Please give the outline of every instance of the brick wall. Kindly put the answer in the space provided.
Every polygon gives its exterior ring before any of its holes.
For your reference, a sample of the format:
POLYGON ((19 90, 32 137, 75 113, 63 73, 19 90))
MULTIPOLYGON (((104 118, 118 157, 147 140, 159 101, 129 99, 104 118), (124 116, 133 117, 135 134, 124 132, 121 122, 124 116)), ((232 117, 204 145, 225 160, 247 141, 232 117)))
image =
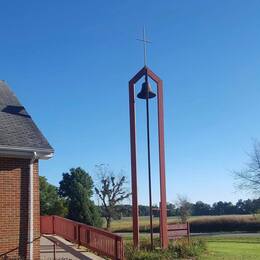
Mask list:
MULTIPOLYGON (((29 194, 28 190, 29 186, 29 170, 30 160, 26 159, 8 158, 0 158, 0 259, 3 254, 7 255, 8 257, 16 259, 19 257, 23 259, 28 259, 29 254, 28 237, 28 229, 29 225, 28 218, 29 218, 28 211, 28 202, 29 194)), ((40 229, 40 210, 39 191, 38 160, 34 164, 34 240, 34 259, 40 259, 39 245, 40 229)))

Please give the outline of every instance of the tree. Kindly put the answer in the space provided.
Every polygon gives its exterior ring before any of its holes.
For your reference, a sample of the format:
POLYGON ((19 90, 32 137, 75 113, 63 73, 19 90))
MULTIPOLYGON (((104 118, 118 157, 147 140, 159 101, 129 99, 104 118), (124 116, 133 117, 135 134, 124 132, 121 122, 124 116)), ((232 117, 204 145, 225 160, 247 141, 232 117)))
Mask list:
POLYGON ((40 214, 43 215, 55 215, 64 216, 66 215, 68 211, 66 203, 64 199, 59 196, 58 192, 58 188, 53 185, 49 184, 46 178, 47 177, 39 176, 40 196, 40 214))
POLYGON ((210 215, 211 211, 211 206, 208 204, 204 203, 201 201, 197 201, 194 205, 193 203, 192 210, 192 215, 199 216, 206 215, 210 215))
POLYGON ((175 216, 176 214, 176 209, 175 205, 171 203, 167 203, 167 206, 168 214, 166 215, 171 216, 175 216))
POLYGON ((149 206, 143 205, 139 205, 139 215, 142 216, 149 216, 150 214, 150 210, 149 206))
POLYGON ((181 220, 183 223, 187 222, 188 218, 189 214, 190 216, 191 210, 192 205, 185 196, 178 195, 178 198, 177 203, 178 207, 177 211, 179 216, 180 216, 181 220))
POLYGON ((236 206, 235 206, 230 202, 224 202, 220 201, 216 203, 213 203, 212 208, 212 214, 217 215, 221 215, 236 214, 237 208, 236 210, 236 206))
POLYGON ((130 205, 117 205, 116 208, 117 206, 117 211, 120 212, 120 220, 123 217, 131 217, 132 215, 132 206, 130 205))
POLYGON ((93 182, 91 177, 86 171, 79 167, 75 169, 75 168, 70 169, 71 172, 63 173, 63 178, 60 183, 59 194, 67 200, 68 204, 68 218, 77 221, 90 225, 95 226, 102 226, 102 221, 99 210, 95 205, 91 198, 93 194, 93 182))
POLYGON ((256 195, 260 195, 260 142, 256 140, 255 140, 253 144, 253 150, 252 152, 248 154, 249 158, 249 162, 246 165, 245 169, 244 169, 240 171, 234 171, 235 178, 238 183, 237 182, 237 187, 239 190, 242 189, 249 191, 252 193, 256 195))
POLYGON ((118 205, 128 198, 131 194, 125 186, 127 182, 126 177, 121 174, 116 176, 115 177, 114 173, 106 166, 102 164, 95 167, 98 173, 99 179, 97 186, 95 188, 96 193, 102 204, 102 213, 106 220, 106 225, 107 229, 110 229, 112 219, 115 219, 119 217, 120 213, 118 205))

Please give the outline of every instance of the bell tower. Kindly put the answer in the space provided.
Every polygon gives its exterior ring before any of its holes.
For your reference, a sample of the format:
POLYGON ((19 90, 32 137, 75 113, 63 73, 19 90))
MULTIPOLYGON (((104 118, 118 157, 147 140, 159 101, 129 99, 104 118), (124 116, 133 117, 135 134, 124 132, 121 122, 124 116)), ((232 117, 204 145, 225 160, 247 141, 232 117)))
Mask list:
POLYGON ((137 97, 146 101, 146 123, 147 131, 148 171, 149 195, 150 219, 151 248, 153 248, 153 236, 152 213, 152 203, 151 180, 150 144, 149 113, 149 99, 157 97, 158 127, 159 157, 160 192, 160 232, 161 248, 168 248, 167 221, 166 194, 165 163, 164 136, 164 122, 163 99, 163 82, 153 71, 146 66, 146 43, 148 42, 145 38, 145 31, 144 34, 143 40, 144 44, 144 66, 129 82, 129 99, 130 121, 130 133, 131 155, 131 170, 132 192, 132 207, 133 229, 133 240, 135 249, 139 247, 139 221, 138 198, 137 173, 137 162, 136 139, 136 129, 135 106, 135 84, 144 77, 144 83, 142 83, 142 88, 137 97), (152 90, 148 81, 151 80, 156 84, 157 88, 156 95, 152 90))

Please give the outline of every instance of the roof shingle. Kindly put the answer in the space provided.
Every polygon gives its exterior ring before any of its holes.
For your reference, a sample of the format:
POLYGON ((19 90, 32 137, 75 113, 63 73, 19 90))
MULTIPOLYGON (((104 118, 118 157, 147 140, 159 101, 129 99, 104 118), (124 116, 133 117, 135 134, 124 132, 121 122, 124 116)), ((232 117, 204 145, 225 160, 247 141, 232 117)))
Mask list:
POLYGON ((0 80, 0 146, 14 147, 21 148, 27 148, 49 150, 53 151, 53 149, 33 121, 31 117, 20 103, 16 97, 4 81, 0 80))

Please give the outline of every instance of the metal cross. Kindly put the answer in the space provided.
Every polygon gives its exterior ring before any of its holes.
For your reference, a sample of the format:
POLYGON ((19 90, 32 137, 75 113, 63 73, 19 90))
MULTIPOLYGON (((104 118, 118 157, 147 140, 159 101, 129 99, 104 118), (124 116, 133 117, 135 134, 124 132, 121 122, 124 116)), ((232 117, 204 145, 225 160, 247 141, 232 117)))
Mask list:
POLYGON ((146 60, 147 56, 146 51, 146 45, 147 43, 151 43, 151 41, 149 41, 146 39, 145 28, 144 26, 143 29, 143 39, 137 39, 138 41, 142 41, 144 46, 144 64, 146 67, 146 60))

